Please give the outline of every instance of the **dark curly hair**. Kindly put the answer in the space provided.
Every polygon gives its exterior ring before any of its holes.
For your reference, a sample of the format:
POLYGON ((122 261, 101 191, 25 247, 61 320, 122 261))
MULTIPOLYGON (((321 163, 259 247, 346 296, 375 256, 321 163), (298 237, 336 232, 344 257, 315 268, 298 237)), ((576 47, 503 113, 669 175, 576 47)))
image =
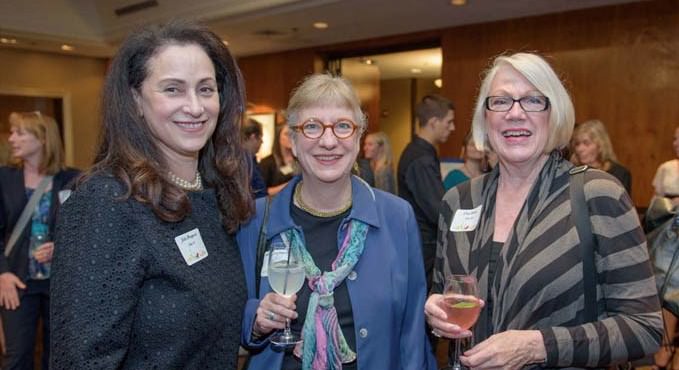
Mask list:
POLYGON ((83 180, 96 173, 111 173, 127 186, 127 193, 124 198, 134 197, 138 201, 148 204, 160 219, 170 222, 182 221, 190 212, 191 206, 186 193, 166 178, 167 164, 147 124, 138 113, 132 90, 140 91, 142 84, 149 74, 147 62, 167 45, 196 45, 202 48, 210 58, 214 66, 218 88, 220 104, 218 120, 213 134, 199 153, 199 171, 205 184, 215 189, 223 223, 227 231, 235 232, 240 225, 251 217, 254 211, 254 205, 249 189, 250 178, 246 156, 241 148, 240 139, 240 127, 245 105, 244 87, 240 71, 234 59, 219 37, 204 27, 191 22, 175 20, 167 23, 147 26, 132 34, 124 41, 109 67, 102 98, 102 129, 94 166, 83 180))

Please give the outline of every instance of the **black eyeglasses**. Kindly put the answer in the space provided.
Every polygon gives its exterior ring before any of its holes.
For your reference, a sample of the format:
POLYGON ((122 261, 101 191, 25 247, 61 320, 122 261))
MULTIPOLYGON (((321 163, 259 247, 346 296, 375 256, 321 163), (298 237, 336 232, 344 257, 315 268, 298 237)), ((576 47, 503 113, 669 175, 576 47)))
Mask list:
POLYGON ((296 131, 300 131, 306 138, 313 139, 317 139, 322 136, 327 128, 330 128, 335 136, 340 139, 345 139, 351 137, 357 129, 357 125, 349 119, 345 118, 338 119, 338 120, 331 124, 324 124, 320 119, 314 118, 310 118, 301 124, 296 126, 292 126, 291 128, 296 131))
POLYGON ((485 99, 486 109, 496 112, 506 112, 512 109, 514 103, 518 102, 521 108, 526 112, 541 112, 547 110, 550 106, 548 97, 544 96, 525 96, 517 99, 507 96, 490 96, 485 99))

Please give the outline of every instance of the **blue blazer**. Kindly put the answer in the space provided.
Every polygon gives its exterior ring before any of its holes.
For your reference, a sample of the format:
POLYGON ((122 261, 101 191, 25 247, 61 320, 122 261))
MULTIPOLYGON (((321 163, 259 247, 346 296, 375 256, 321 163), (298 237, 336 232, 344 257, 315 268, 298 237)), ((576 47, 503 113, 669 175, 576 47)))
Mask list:
MULTIPOLYGON (((424 304, 426 296, 426 286, 419 233, 411 206, 405 201, 388 193, 370 187, 362 180, 354 176, 352 180, 353 207, 348 217, 342 221, 342 226, 355 218, 369 225, 364 252, 346 281, 351 299, 355 329, 358 369, 367 370, 390 369, 436 369, 436 362, 425 333, 424 304)), ((281 369, 283 356, 281 352, 272 350, 267 338, 257 341, 250 340, 259 299, 272 290, 266 277, 261 278, 259 293, 255 292, 256 264, 257 239, 263 218, 265 199, 258 199, 257 204, 257 216, 241 229, 237 236, 245 270, 249 298, 247 302, 243 320, 242 344, 251 351, 251 357, 248 369, 255 370, 281 369)), ((300 177, 296 177, 278 194, 272 198, 266 238, 270 240, 289 229, 300 227, 293 223, 290 213, 293 190, 300 177)))

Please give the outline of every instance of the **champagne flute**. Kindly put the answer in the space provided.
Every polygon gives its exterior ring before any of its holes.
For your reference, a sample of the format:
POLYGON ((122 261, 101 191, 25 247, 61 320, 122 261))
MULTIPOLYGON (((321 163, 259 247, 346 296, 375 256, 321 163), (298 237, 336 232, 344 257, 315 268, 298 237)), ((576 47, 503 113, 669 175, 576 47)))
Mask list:
MULTIPOLYGON (((441 307, 447 314, 447 321, 458 326, 464 330, 469 330, 475 323, 478 318, 481 308, 480 301, 478 295, 478 287, 476 277, 469 275, 451 275, 446 278, 441 307)), ((461 339, 454 339, 455 345, 455 351, 452 365, 450 362, 450 355, 448 366, 441 370, 461 370, 464 368, 459 361, 461 339)))
MULTIPOLYGON (((268 269, 268 278, 270 286, 277 294, 289 297, 298 292, 303 285, 305 278, 305 274, 304 267, 299 259, 291 252, 291 248, 282 243, 273 243, 269 252, 268 269)), ((284 331, 272 335, 270 340, 273 344, 287 347, 296 345, 302 341, 300 336, 292 332, 290 328, 290 320, 286 318, 286 326, 284 331)))

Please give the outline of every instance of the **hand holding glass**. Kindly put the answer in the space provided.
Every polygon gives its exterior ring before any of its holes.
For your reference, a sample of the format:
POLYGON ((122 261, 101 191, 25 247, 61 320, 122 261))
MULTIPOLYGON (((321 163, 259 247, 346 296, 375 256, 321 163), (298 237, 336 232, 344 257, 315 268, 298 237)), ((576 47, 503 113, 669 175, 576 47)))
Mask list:
MULTIPOLYGON (((269 284, 275 292, 286 297, 289 297, 298 292, 303 285, 305 278, 304 267, 287 246, 281 243, 275 243, 272 247, 269 253, 268 268, 268 274, 269 284)), ((270 340, 273 344, 284 346, 292 346, 302 341, 299 335, 292 333, 290 329, 290 319, 286 318, 286 327, 284 331, 273 335, 270 340)))
MULTIPOLYGON (((478 297, 478 288, 476 278, 470 275, 452 275, 446 278, 441 307, 447 314, 447 321, 458 326, 464 330, 469 330, 475 323, 478 318, 481 308, 480 300, 478 297)), ((459 361, 460 349, 460 339, 455 339, 455 351, 453 364, 450 364, 442 370, 460 370, 463 368, 459 361)))

